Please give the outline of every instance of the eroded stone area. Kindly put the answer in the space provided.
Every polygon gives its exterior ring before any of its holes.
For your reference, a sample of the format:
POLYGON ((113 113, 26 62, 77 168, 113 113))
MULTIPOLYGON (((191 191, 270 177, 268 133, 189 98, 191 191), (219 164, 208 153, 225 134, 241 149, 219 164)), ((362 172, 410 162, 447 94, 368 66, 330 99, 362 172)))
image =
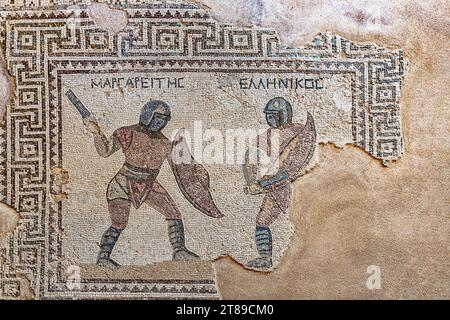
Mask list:
POLYGON ((8 239, 14 231, 17 225, 19 218, 19 213, 15 209, 8 205, 0 202, 0 247, 4 249, 7 245, 7 241, 8 239))
POLYGON ((89 15, 98 26, 103 29, 115 34, 122 30, 126 29, 127 23, 127 15, 126 11, 118 9, 113 8, 107 4, 103 3, 91 2, 88 7, 88 11, 89 15))

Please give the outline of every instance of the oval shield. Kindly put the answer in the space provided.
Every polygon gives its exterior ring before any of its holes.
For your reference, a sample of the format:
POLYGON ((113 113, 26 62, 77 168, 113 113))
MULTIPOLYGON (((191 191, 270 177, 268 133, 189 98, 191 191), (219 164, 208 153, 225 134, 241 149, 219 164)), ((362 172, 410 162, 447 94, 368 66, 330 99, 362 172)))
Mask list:
POLYGON ((175 176, 178 185, 185 198, 199 211, 208 216, 215 218, 220 218, 224 217, 223 213, 218 209, 210 192, 210 179, 208 171, 204 167, 204 166, 196 161, 190 152, 187 142, 184 136, 184 128, 178 131, 172 143, 172 157, 169 162, 175 176))

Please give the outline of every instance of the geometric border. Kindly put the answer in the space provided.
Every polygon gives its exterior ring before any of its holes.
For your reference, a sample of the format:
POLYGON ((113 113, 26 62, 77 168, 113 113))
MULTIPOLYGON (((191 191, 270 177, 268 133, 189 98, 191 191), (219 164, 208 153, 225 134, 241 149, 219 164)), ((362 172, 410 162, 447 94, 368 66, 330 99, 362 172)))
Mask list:
MULTIPOLYGON (((27 276, 37 298, 53 298, 52 291, 63 290, 57 285, 58 269, 47 269, 50 264, 57 264, 63 255, 58 245, 61 241, 61 204, 52 201, 49 195, 61 191, 51 180, 50 167, 61 166, 60 141, 61 128, 58 78, 63 72, 104 72, 122 69, 138 71, 152 66, 169 72, 175 70, 179 72, 194 70, 200 72, 212 69, 223 72, 257 72, 348 73, 352 75, 353 108, 352 114, 353 143, 386 164, 397 159, 403 154, 399 98, 406 63, 402 50, 388 50, 372 44, 359 45, 334 34, 326 33, 318 34, 311 43, 297 49, 286 48, 280 45, 278 35, 273 29, 255 28, 240 28, 218 23, 206 11, 189 4, 136 4, 124 3, 113 6, 128 11, 128 24, 125 30, 113 35, 99 28, 89 17, 85 6, 57 6, 45 9, 27 10, 16 9, 0 12, 0 45, 4 48, 8 71, 15 79, 15 98, 7 105, 6 117, 0 133, 2 170, 0 174, 0 200, 17 209, 20 214, 19 223, 3 253, 6 262, 0 267, 0 288, 3 298, 16 298, 18 294, 17 272, 27 276)), ((145 298, 157 298, 159 293, 167 291, 167 285, 149 287, 148 283, 140 284, 136 282, 130 285, 111 284, 107 285, 83 284, 88 296, 119 297, 126 291, 126 297, 145 298)), ((174 298, 183 298, 183 293, 198 291, 202 298, 218 296, 214 283, 206 283, 188 285, 172 284, 174 298)), ((80 297, 87 296, 80 291, 80 297)))

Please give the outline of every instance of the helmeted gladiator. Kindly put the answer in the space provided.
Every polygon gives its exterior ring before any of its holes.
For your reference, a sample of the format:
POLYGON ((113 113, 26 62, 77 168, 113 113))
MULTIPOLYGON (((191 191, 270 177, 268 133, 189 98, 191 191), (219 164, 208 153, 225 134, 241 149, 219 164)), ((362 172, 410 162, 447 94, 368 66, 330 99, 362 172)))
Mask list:
POLYGON ((258 136, 258 149, 269 155, 272 149, 271 143, 278 143, 277 154, 273 157, 272 165, 277 165, 275 172, 261 177, 257 177, 257 166, 249 162, 249 155, 247 151, 244 173, 247 183, 246 192, 250 194, 264 194, 261 206, 256 218, 256 226, 255 237, 256 245, 259 256, 246 264, 247 268, 262 269, 272 269, 272 233, 270 226, 282 213, 286 215, 291 201, 292 191, 291 182, 305 173, 306 166, 310 161, 315 149, 316 134, 313 117, 308 113, 306 125, 292 123, 293 112, 291 104, 281 96, 268 101, 264 111, 267 123, 270 127, 265 133, 258 136), (278 139, 273 139, 274 135, 278 139))
MULTIPOLYGON (((167 220, 169 240, 173 249, 173 260, 190 260, 199 259, 199 256, 186 248, 183 222, 181 214, 176 203, 162 185, 158 182, 157 178, 164 161, 169 161, 184 195, 189 197, 189 187, 180 177, 186 176, 172 161, 172 155, 173 143, 161 132, 171 119, 171 111, 169 105, 163 101, 151 100, 142 109, 138 124, 124 127, 117 129, 110 138, 106 137, 94 119, 89 119, 88 126, 94 137, 94 144, 99 155, 106 158, 121 149, 124 155, 124 164, 108 184, 106 195, 111 224, 101 237, 100 248, 97 259, 97 265, 116 268, 120 265, 111 258, 112 251, 121 234, 128 224, 131 206, 137 209, 144 204, 154 209, 164 216, 167 220)), ((207 171, 200 172, 207 176, 207 171)), ((191 177, 194 184, 196 177, 191 177)), ((197 192, 203 193, 197 187, 197 192)), ((211 212, 204 213, 213 216, 211 212)), ((218 218, 222 215, 216 212, 218 218)))

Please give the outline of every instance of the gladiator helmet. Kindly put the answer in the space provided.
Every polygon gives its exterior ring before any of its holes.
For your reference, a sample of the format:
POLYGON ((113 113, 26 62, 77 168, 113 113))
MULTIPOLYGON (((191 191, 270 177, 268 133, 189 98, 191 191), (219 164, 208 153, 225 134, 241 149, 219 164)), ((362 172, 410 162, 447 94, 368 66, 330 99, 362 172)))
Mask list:
POLYGON ((146 128, 149 132, 153 132, 153 133, 161 131, 167 124, 171 118, 171 113, 170 106, 165 102, 157 100, 152 100, 146 103, 142 109, 139 120, 139 123, 146 128))
POLYGON ((270 100, 266 105, 264 112, 266 116, 266 120, 269 125, 274 128, 281 126, 279 125, 288 124, 292 122, 293 111, 291 104, 285 99, 281 97, 277 97, 270 100))

